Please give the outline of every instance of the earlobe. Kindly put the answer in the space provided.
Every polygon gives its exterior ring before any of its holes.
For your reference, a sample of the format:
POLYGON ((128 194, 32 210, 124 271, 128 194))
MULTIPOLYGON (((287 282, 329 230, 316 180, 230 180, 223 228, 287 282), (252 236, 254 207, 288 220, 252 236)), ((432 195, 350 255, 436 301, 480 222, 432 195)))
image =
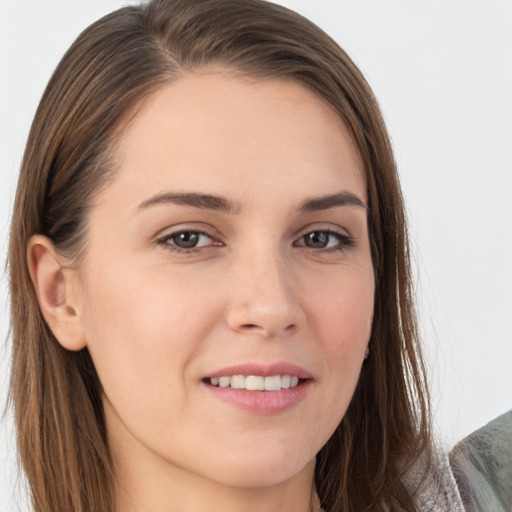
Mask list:
POLYGON ((76 284, 72 279, 73 270, 64 267, 61 262, 62 258, 57 252, 51 240, 43 235, 34 235, 29 242, 27 250, 28 265, 32 281, 35 288, 40 308, 47 323, 57 340, 64 348, 74 351, 80 350, 86 346, 82 323, 78 308, 74 301, 74 295, 72 291, 76 284))

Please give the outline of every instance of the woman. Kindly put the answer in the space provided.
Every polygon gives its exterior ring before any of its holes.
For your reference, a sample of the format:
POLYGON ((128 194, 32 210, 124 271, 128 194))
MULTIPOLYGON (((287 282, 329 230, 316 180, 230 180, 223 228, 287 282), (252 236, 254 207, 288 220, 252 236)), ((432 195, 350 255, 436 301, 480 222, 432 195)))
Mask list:
POLYGON ((12 385, 20 454, 36 511, 227 510, 457 510, 460 505, 450 476, 433 456, 429 424, 428 397, 412 299, 406 228, 400 191, 388 137, 374 97, 359 70, 330 38, 308 21, 283 8, 255 0, 158 1, 119 10, 87 28, 63 58, 43 95, 27 144, 14 209, 9 259, 14 347, 12 385))

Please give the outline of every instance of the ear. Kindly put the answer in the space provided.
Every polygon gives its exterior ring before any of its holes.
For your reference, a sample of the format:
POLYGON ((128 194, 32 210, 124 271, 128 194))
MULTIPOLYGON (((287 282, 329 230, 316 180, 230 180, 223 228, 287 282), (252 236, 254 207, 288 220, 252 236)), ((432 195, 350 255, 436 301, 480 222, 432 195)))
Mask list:
POLYGON ((27 250, 28 265, 31 278, 35 288, 40 308, 47 323, 59 343, 65 348, 72 351, 76 351, 85 347, 86 343, 80 315, 75 299, 78 295, 78 283, 75 270, 65 266, 63 257, 59 255, 50 239, 41 235, 34 235, 29 242, 27 250))

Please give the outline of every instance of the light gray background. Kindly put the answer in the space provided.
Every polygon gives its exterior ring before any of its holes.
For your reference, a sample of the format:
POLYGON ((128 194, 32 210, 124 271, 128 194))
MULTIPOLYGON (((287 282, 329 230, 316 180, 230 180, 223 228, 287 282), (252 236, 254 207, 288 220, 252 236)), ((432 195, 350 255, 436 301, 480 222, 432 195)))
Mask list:
MULTIPOLYGON (((390 130, 402 178, 410 218, 422 323, 433 386, 434 415, 439 437, 446 447, 512 406, 512 197, 512 0, 284 0, 280 2, 306 15, 333 36, 363 70, 381 103, 390 130)), ((59 59, 79 32, 98 17, 129 2, 114 0, 0 0, 0 260, 5 261, 9 218, 17 173, 29 125, 44 87, 59 59)), ((26 509, 22 491, 15 489, 16 471, 11 420, 8 414, 0 429, 0 510, 6 511, 26 509)), ((8 327, 6 279, 0 281, 0 340, 6 339, 8 327)), ((3 405, 7 391, 9 348, 2 345, 0 356, 0 401, 3 405)))

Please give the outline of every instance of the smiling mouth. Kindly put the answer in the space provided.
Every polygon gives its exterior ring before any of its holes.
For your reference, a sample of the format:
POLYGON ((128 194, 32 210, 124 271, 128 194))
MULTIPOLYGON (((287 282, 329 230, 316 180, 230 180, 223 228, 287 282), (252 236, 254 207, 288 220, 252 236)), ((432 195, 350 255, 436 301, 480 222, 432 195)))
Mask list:
POLYGON ((228 376, 213 377, 204 379, 206 383, 219 388, 228 388, 252 391, 279 391, 283 389, 288 389, 296 387, 308 379, 301 379, 297 376, 283 375, 266 376, 250 375, 234 375, 228 376))

